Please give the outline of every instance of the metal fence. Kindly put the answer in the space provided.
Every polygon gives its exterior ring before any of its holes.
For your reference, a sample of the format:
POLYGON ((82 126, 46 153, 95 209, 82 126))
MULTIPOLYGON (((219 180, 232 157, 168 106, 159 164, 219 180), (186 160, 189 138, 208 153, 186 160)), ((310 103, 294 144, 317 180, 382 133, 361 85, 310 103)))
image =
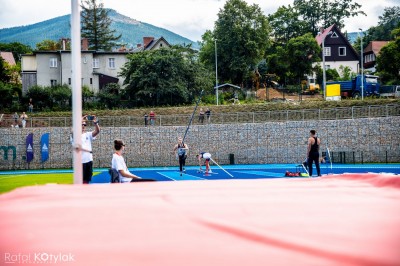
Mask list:
MULTIPOLYGON (((193 124, 211 123, 216 124, 253 123, 278 122, 293 121, 316 120, 327 120, 350 119, 364 118, 383 117, 400 116, 400 104, 391 104, 389 105, 376 105, 332 108, 328 109, 314 109, 292 110, 278 110, 258 112, 213 113, 208 120, 205 116, 203 123, 197 116, 193 119, 193 124)), ((145 122, 144 117, 132 116, 103 116, 99 118, 102 126, 109 127, 129 127, 144 126, 145 122)), ((72 127, 72 117, 32 117, 27 120, 26 127, 72 127)), ((155 126, 178 126, 187 125, 190 118, 191 114, 183 115, 156 115, 155 126)), ((0 127, 9 127, 15 124, 13 118, 2 118, 0 127)))

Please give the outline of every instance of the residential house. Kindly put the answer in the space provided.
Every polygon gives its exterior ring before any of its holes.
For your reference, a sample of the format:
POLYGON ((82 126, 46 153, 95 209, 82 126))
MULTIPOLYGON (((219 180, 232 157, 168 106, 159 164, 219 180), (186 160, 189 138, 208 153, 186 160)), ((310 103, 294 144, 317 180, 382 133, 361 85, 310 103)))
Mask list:
POLYGON ((16 64, 16 62, 12 53, 13 52, 10 52, 0 51, 0 57, 11 66, 15 66, 16 64))
POLYGON ((379 55, 381 48, 386 45, 390 42, 386 41, 371 41, 365 49, 364 48, 363 55, 363 64, 364 70, 374 73, 376 72, 376 68, 377 62, 376 64, 376 59, 379 55))
POLYGON ((143 51, 156 50, 158 49, 167 47, 168 48, 172 46, 162 37, 156 39, 153 37, 144 37, 143 40, 143 44, 138 44, 137 47, 132 50, 132 52, 139 52, 143 51))
MULTIPOLYGON (((360 59, 359 55, 352 46, 347 39, 342 33, 338 27, 334 24, 326 29, 323 29, 315 38, 319 45, 322 47, 322 43, 324 40, 324 46, 325 48, 323 52, 325 57, 325 69, 334 69, 339 70, 339 66, 349 67, 353 73, 358 73, 360 59)), ((321 67, 322 69, 322 62, 320 62, 321 67)))
MULTIPOLYGON (((151 37, 143 37, 144 44, 131 50, 121 49, 112 52, 98 51, 92 51, 87 49, 88 45, 87 41, 83 40, 81 54, 82 86, 88 86, 93 92, 98 93, 106 84, 113 83, 117 83, 122 86, 124 78, 118 77, 120 70, 128 60, 127 55, 132 53, 163 48, 170 46, 164 38, 155 39, 151 37)), ((22 91, 24 95, 33 85, 47 86, 51 86, 67 84, 71 85, 72 72, 71 63, 71 50, 61 50, 59 51, 36 51, 32 54, 22 55, 22 91)), ((65 48, 64 41, 63 39, 63 48, 65 48)))

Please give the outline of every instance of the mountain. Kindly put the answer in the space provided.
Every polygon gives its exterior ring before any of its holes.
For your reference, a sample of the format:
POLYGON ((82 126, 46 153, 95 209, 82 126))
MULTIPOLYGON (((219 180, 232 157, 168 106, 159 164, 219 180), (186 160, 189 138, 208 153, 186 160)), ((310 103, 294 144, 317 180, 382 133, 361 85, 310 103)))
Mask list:
MULTIPOLYGON (((30 46, 35 50, 36 44, 46 39, 57 41, 61 38, 70 38, 71 34, 70 29, 70 15, 64 15, 52 19, 37 23, 31 25, 0 29, 0 42, 4 43, 19 42, 30 46)), ((118 13, 114 10, 110 9, 109 15, 112 21, 111 28, 116 30, 116 35, 123 34, 119 42, 126 44, 128 48, 133 47, 140 43, 143 44, 143 37, 151 37, 158 38, 162 36, 172 45, 179 44, 185 45, 192 44, 192 48, 198 48, 198 44, 188 39, 163 28, 157 27, 147 23, 141 22, 118 13)))

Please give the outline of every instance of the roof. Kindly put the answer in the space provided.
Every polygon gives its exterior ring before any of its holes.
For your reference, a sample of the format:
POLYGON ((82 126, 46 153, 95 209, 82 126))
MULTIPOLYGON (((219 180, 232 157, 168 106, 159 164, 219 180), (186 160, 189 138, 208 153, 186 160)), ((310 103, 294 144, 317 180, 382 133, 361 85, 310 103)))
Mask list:
POLYGON ((12 66, 17 64, 16 63, 13 55, 12 52, 2 52, 4 51, 0 52, 0 56, 10 65, 12 66))
POLYGON ((323 40, 325 39, 328 34, 332 31, 332 28, 336 25, 334 24, 332 25, 326 29, 324 29, 322 33, 317 35, 315 38, 318 44, 321 45, 323 40))
POLYGON ((371 51, 376 55, 378 55, 383 46, 387 45, 390 42, 388 41, 371 41, 368 45, 364 50, 365 53, 371 52, 371 51))

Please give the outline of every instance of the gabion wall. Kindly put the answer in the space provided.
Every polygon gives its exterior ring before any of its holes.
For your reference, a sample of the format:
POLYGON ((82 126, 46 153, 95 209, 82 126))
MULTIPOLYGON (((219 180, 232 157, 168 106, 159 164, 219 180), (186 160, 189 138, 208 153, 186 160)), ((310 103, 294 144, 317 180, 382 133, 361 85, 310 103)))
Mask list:
MULTIPOLYGON (((236 124, 212 124, 191 126, 185 141, 189 146, 190 150, 187 161, 189 165, 198 164, 195 155, 200 151, 206 151, 211 153, 214 159, 220 164, 230 164, 233 158, 236 164, 293 163, 300 163, 306 158, 306 144, 310 129, 315 129, 322 142, 321 151, 325 151, 327 146, 333 152, 338 153, 343 152, 351 156, 351 162, 359 163, 366 162, 400 162, 400 117, 383 117, 381 118, 369 118, 342 120, 329 120, 277 122, 236 124)), ((72 168, 72 149, 69 139, 71 128, 0 128, 0 170, 13 169, 68 168, 72 168), (49 160, 41 164, 40 145, 40 136, 45 133, 50 133, 49 160), (25 138, 29 133, 33 133, 35 158, 28 166, 26 162, 25 138), (15 147, 15 155, 9 146, 15 147)), ((177 165, 177 160, 172 152, 178 136, 184 136, 186 126, 154 126, 152 127, 123 127, 119 128, 103 127, 93 146, 94 167, 110 167, 113 150, 113 140, 117 138, 122 139, 126 142, 125 158, 129 167, 163 166, 177 165)), ((90 126, 86 130, 94 130, 90 126)))

